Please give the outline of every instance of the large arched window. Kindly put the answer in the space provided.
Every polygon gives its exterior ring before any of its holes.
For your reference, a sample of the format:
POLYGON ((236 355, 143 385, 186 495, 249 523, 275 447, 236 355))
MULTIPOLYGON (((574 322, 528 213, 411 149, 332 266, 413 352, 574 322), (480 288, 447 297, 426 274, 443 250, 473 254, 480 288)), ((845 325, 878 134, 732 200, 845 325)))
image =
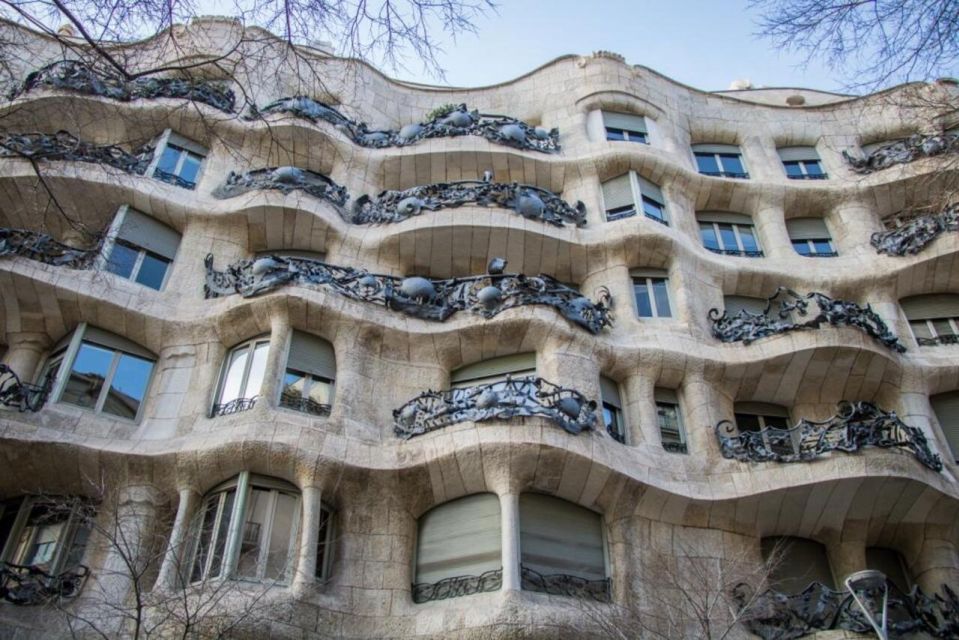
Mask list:
POLYGON ((943 294, 930 294, 913 296, 902 299, 900 303, 907 318, 914 335, 919 345, 924 346, 931 346, 947 344, 959 344, 959 295, 950 293, 943 294))
POLYGON ((785 536, 764 537, 761 541, 762 556, 768 567, 770 587, 777 591, 786 594, 798 594, 813 582, 818 582, 831 589, 835 589, 835 582, 825 546, 817 542, 805 538, 785 536))
POLYGON ((258 398, 266 370, 270 339, 268 335, 248 341, 236 346, 229 352, 222 371, 216 399, 211 412, 212 416, 225 415, 247 410, 253 407, 258 398))

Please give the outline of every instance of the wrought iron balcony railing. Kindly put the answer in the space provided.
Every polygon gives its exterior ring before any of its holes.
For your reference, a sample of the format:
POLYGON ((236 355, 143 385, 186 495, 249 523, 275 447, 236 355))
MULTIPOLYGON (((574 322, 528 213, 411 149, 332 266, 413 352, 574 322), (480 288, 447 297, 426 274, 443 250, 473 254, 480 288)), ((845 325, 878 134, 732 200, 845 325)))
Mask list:
POLYGON ((0 561, 0 599, 16 605, 41 605, 54 600, 72 599, 80 594, 90 572, 87 566, 81 565, 55 575, 49 573, 40 566, 34 565, 19 565, 0 561))
POLYGON ((24 81, 10 92, 9 99, 43 88, 65 90, 127 102, 138 99, 177 98, 206 104, 216 109, 229 113, 234 111, 235 97, 233 92, 223 85, 209 81, 174 78, 141 77, 130 79, 102 70, 96 70, 82 62, 74 60, 62 60, 46 66, 29 74, 24 81))
POLYGON ((283 392, 280 397, 279 406, 290 409, 313 415, 325 417, 330 415, 332 409, 331 405, 317 402, 311 398, 302 396, 298 394, 283 392))
POLYGON ((828 174, 824 173, 820 173, 816 174, 787 174, 787 179, 792 180, 825 180, 829 178, 828 174))
POLYGON ((48 398, 53 385, 53 376, 47 375, 42 384, 38 385, 22 382, 17 374, 6 364, 0 364, 0 405, 14 408, 21 412, 29 411, 38 412, 43 406, 48 398))
POLYGON ((959 231, 959 203, 955 203, 938 212, 930 213, 908 212, 896 216, 886 221, 887 230, 872 234, 870 241, 877 252, 893 256, 915 255, 925 248, 943 233, 959 231))
POLYGON ((533 276, 501 273, 506 263, 498 258, 491 261, 488 275, 435 280, 418 277, 403 278, 368 273, 364 270, 333 265, 312 259, 274 256, 238 261, 221 272, 213 269, 213 257, 211 253, 206 259, 205 297, 213 298, 234 294, 252 297, 289 284, 325 287, 351 299, 378 304, 416 318, 441 322, 460 311, 468 311, 488 319, 508 309, 526 305, 544 305, 552 307, 573 323, 593 333, 612 325, 611 299, 607 290, 601 290, 599 300, 594 302, 583 296, 580 292, 545 275, 533 276))
MULTIPOLYGON (((876 633, 849 591, 836 591, 816 581, 798 594, 786 594, 770 589, 756 596, 749 585, 742 583, 733 588, 733 597, 740 608, 740 623, 751 633, 765 640, 792 640, 823 631, 841 630, 870 635, 876 633)), ((908 593, 904 593, 887 581, 889 593, 888 614, 890 636, 929 637, 945 640, 959 638, 959 596, 947 585, 943 585, 943 593, 927 596, 917 587, 908 593)))
POLYGON ((221 416, 230 415, 251 410, 255 405, 260 396, 254 396, 250 398, 237 398, 224 403, 214 404, 210 413, 210 418, 221 416))
POLYGON ((763 313, 754 313, 744 309, 733 315, 714 308, 708 312, 713 336, 724 342, 743 342, 746 346, 758 339, 773 335, 808 329, 819 329, 823 324, 854 327, 864 332, 887 348, 899 353, 905 352, 906 348, 869 304, 863 307, 856 303, 832 298, 821 293, 813 292, 803 295, 785 287, 779 287, 775 293, 769 297, 763 313), (819 311, 816 315, 805 321, 798 321, 799 317, 808 316, 811 301, 819 311), (779 304, 775 315, 770 314, 773 303, 779 304))
POLYGON ((663 450, 672 453, 679 453, 684 454, 688 453, 688 445, 684 442, 662 442, 662 446, 663 450))
POLYGON ((801 419, 794 427, 786 429, 767 427, 757 431, 738 431, 734 423, 726 419, 718 423, 715 429, 721 452, 725 458, 748 462, 774 461, 784 463, 809 461, 834 451, 853 453, 866 447, 897 448, 911 452, 920 463, 937 472, 942 470, 943 464, 940 457, 932 452, 921 429, 907 425, 893 411, 886 411, 869 402, 844 402, 839 403, 836 415, 822 422, 801 419))
POLYGON ((921 346, 932 346, 955 345, 959 344, 959 335, 953 334, 943 334, 932 337, 917 337, 917 343, 921 346))
POLYGON ((537 572, 529 567, 521 565, 521 589, 530 591, 595 600, 601 602, 611 602, 611 582, 609 578, 594 580, 589 580, 578 576, 563 574, 553 574, 545 575, 537 572))
POLYGON ((577 391, 564 388, 538 377, 530 376, 514 378, 508 375, 504 381, 462 388, 424 392, 393 412, 395 433, 402 438, 409 438, 462 422, 471 421, 506 420, 516 417, 543 416, 572 435, 592 429, 596 423, 596 402, 587 399, 577 391))
POLYGON ((153 178, 158 180, 184 189, 193 190, 196 188, 196 182, 185 179, 178 175, 158 168, 155 168, 152 174, 153 178))
POLYGON ((54 134, 36 133, 8 133, 0 134, 0 157, 26 158, 35 161, 76 161, 102 164, 116 168, 128 173, 143 175, 153 157, 154 149, 148 146, 131 153, 115 145, 96 145, 79 139, 64 130, 54 134))
POLYGON ((282 166, 255 170, 240 174, 231 171, 225 182, 213 192, 213 196, 220 199, 232 198, 254 190, 277 190, 287 194, 295 190, 300 190, 314 197, 326 200, 339 207, 345 206, 349 196, 345 187, 338 185, 325 175, 311 171, 290 166, 282 166))
POLYGON ((28 230, 4 228, 0 228, 0 257, 9 256, 21 256, 33 260, 56 266, 63 266, 75 269, 84 269, 91 268, 100 252, 102 239, 98 243, 96 247, 89 249, 81 249, 62 244, 46 234, 28 230))
POLYGON ((899 164, 906 164, 921 158, 937 156, 942 154, 959 152, 959 134, 947 134, 926 136, 919 134, 915 134, 906 139, 897 141, 880 147, 864 157, 854 156, 847 150, 843 150, 843 156, 853 172, 860 174, 869 174, 899 164))
POLYGON ((705 247, 712 252, 721 255, 739 257, 764 257, 764 252, 761 250, 750 250, 728 249, 715 248, 711 247, 705 247))
POLYGON ((412 585, 412 598, 415 603, 421 603, 471 595, 478 593, 497 591, 502 587, 502 568, 487 571, 477 576, 470 575, 453 577, 441 580, 435 583, 417 583, 412 585))
POLYGON ((469 204, 485 207, 495 207, 510 210, 525 218, 541 221, 559 227, 570 224, 582 227, 586 225, 586 209, 584 204, 578 201, 574 207, 552 192, 537 187, 515 183, 497 183, 490 180, 466 180, 413 187, 402 191, 384 191, 374 198, 363 196, 356 201, 347 221, 358 224, 395 223, 419 215, 424 211, 454 208, 469 204))
POLYGON ((359 146, 378 148, 405 146, 430 138, 472 135, 483 137, 491 142, 525 150, 552 153, 560 151, 558 128, 550 130, 533 126, 511 117, 468 110, 465 104, 439 110, 431 119, 422 123, 411 123, 398 130, 371 130, 366 123, 354 121, 330 105, 302 96, 294 96, 280 99, 259 109, 251 108, 246 119, 256 119, 271 113, 287 113, 313 122, 324 121, 333 125, 359 146))
POLYGON ((700 170, 699 173, 710 177, 719 177, 737 179, 749 179, 750 175, 746 172, 717 171, 704 171, 700 170))

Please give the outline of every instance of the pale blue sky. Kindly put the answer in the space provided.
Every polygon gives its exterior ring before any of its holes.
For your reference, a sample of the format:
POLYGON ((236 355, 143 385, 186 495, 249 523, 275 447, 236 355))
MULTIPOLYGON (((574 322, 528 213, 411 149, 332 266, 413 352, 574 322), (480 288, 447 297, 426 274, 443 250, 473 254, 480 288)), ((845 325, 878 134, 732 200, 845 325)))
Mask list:
MULTIPOLYGON (((745 0, 674 0, 670 1, 612 0, 500 0, 499 11, 476 20, 478 35, 462 35, 457 42, 447 41, 439 61, 446 70, 446 83, 458 86, 478 86, 506 81, 531 70, 565 53, 588 54, 601 48, 624 55, 627 63, 647 66, 674 79, 704 90, 726 89, 734 79, 749 78, 755 85, 804 87, 827 90, 842 90, 843 78, 816 61, 804 69, 802 56, 777 50, 767 41, 756 38, 756 13, 747 12, 745 0)), ((406 69, 388 73, 404 79, 433 84, 437 81, 424 73, 415 62, 406 69)))

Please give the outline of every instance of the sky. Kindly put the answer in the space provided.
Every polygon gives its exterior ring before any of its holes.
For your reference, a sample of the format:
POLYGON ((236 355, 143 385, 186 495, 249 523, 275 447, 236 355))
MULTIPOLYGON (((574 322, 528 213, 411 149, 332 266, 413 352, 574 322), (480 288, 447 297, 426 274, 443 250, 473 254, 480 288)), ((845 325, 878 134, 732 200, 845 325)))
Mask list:
POLYGON ((445 38, 439 62, 446 71, 445 83, 425 73, 417 62, 408 64, 406 70, 387 71, 389 75, 410 81, 458 86, 482 86, 510 80, 565 54, 590 54, 598 49, 623 54, 627 63, 643 65, 683 83, 704 90, 726 90, 734 79, 750 79, 755 86, 801 87, 840 92, 844 88, 843 77, 815 61, 804 67, 804 56, 779 50, 770 43, 755 36, 757 13, 748 11, 746 0, 498 0, 498 11, 474 20, 479 33, 460 36, 456 42, 445 38))

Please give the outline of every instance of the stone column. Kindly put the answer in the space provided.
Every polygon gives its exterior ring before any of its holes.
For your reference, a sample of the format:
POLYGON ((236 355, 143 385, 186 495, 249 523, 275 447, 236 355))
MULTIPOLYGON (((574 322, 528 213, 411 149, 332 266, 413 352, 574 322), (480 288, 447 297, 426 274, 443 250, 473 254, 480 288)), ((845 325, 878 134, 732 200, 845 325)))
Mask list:
POLYGON ((923 543, 918 556, 909 568, 913 580, 926 594, 941 593, 944 583, 954 587, 959 581, 959 552, 954 544, 949 541, 941 539, 926 539, 923 543))
POLYGON ((183 564, 190 561, 187 551, 189 544, 190 525, 199 505, 200 495, 190 487, 180 489, 178 506, 173 526, 168 539, 167 550, 160 568, 156 583, 156 587, 161 590, 178 588, 181 577, 187 572, 180 570, 183 564))
POLYGON ((258 406, 267 407, 273 407, 277 405, 279 393, 279 385, 285 369, 288 348, 291 336, 291 329, 288 318, 285 313, 273 315, 271 319, 271 328, 269 352, 264 379, 260 391, 260 398, 257 403, 258 406))
POLYGON ((511 492, 500 495, 501 513, 502 557, 503 566, 502 587, 503 591, 516 591, 521 590, 520 563, 519 506, 519 495, 511 492))
POLYGON ((33 382, 40 360, 49 348, 51 342, 46 333, 36 332, 11 332, 6 335, 9 348, 3 359, 4 364, 8 365, 19 377, 22 382, 33 382))
POLYGON ((322 512, 321 489, 314 486, 303 486, 301 495, 302 507, 301 538, 298 555, 296 559, 293 581, 294 588, 298 594, 305 589, 315 581, 317 557, 317 546, 322 512))

